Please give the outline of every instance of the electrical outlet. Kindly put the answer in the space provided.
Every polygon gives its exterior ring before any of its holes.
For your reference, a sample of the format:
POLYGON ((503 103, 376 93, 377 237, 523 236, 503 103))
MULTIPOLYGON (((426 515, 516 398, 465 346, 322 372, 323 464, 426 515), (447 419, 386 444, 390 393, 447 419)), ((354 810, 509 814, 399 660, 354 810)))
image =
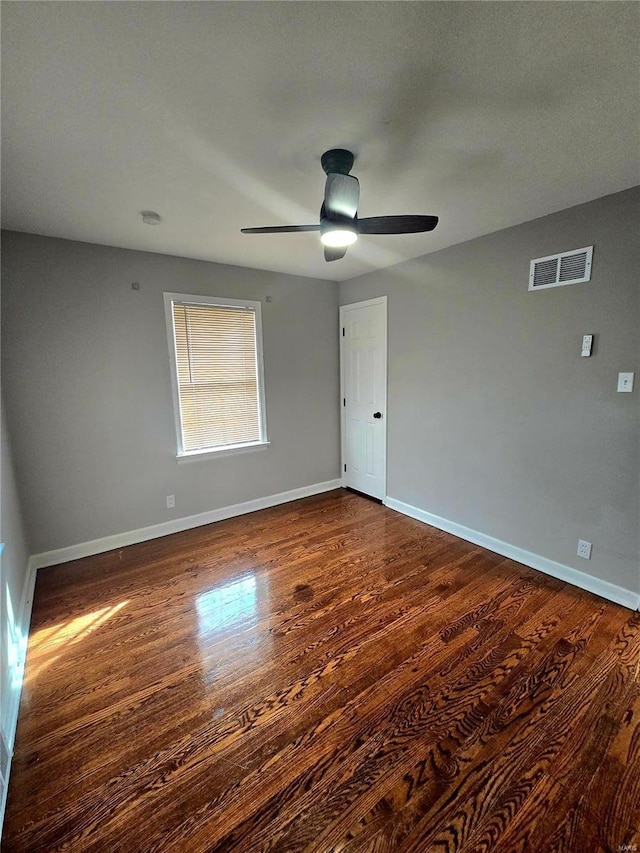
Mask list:
POLYGON ((173 508, 175 508, 175 496, 173 495, 167 495, 166 498, 166 506, 168 509, 173 508))
POLYGON ((592 543, 588 542, 584 540, 578 540, 578 544, 577 553, 578 556, 588 560, 591 558, 592 543))
POLYGON ((625 392, 629 393, 633 391, 634 377, 634 372, 628 372, 622 373, 618 373, 618 379, 617 392, 625 392))

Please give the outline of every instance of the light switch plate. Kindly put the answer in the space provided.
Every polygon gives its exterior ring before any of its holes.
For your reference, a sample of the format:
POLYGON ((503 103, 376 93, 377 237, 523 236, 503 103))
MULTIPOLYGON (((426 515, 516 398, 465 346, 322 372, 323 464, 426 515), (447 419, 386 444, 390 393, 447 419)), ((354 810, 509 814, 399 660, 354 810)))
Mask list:
POLYGON ((618 375, 618 379, 617 392, 633 392, 634 376, 634 372, 620 372, 618 375))

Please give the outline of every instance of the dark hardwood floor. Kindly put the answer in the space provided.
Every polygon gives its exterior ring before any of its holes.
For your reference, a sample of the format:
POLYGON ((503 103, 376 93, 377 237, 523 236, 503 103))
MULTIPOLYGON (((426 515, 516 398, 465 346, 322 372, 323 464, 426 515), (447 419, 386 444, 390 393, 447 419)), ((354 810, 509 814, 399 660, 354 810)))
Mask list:
POLYGON ((518 853, 614 853, 640 845, 640 616, 350 493, 337 491, 39 572, 3 840, 5 853, 129 851, 366 853, 448 851, 518 853))

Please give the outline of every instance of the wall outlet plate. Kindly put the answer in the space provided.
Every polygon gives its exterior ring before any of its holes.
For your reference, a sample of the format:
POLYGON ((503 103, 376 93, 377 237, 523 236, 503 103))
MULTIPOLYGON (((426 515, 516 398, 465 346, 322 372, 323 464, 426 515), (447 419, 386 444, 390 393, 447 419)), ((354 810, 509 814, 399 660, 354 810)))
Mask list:
POLYGON ((592 543, 588 542, 584 540, 578 540, 577 555, 585 559, 591 559, 592 543))
POLYGON ((168 509, 173 508, 175 508, 175 496, 173 495, 167 495, 166 498, 166 506, 168 509))
POLYGON ((618 380, 617 391, 620 392, 629 392, 629 393, 633 391, 634 378, 634 372, 619 372, 618 375, 618 380))

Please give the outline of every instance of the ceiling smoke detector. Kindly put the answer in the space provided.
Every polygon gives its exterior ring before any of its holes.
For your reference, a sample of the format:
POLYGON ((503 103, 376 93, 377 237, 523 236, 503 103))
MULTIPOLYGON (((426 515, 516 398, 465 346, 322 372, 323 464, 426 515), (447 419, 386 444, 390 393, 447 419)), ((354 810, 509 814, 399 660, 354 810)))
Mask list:
POLYGON ((157 213, 153 211, 143 211, 140 213, 143 223, 149 225, 156 225, 160 224, 162 220, 161 216, 157 213))

